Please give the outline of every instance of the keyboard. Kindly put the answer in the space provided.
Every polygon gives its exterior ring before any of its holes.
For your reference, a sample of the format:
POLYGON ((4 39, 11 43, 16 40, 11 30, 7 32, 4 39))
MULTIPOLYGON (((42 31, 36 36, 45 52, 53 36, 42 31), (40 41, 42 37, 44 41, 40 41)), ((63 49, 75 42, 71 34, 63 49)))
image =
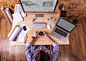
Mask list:
POLYGON ((35 17, 44 17, 44 15, 42 14, 35 14, 35 17))
POLYGON ((68 36, 66 35, 68 34, 63 31, 57 28, 56 27, 55 32, 56 32, 61 35, 65 37, 68 36))
POLYGON ((46 23, 38 22, 34 22, 33 24, 33 28, 46 28, 46 23))

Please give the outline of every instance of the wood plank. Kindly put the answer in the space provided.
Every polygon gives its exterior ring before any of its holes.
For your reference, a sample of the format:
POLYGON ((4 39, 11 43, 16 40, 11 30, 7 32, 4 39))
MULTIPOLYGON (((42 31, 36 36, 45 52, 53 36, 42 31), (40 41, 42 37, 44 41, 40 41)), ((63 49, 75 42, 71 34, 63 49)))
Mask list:
MULTIPOLYGON (((67 45, 63 46, 65 45, 60 46, 59 55, 58 53, 57 61, 67 61, 65 60, 72 61, 86 61, 86 23, 86 19, 81 19, 80 21, 84 22, 83 23, 79 24, 72 32, 69 37, 70 45, 65 46, 67 45), (85 24, 82 24, 84 23, 85 21, 85 24), (85 31, 83 31, 84 28, 85 31), (65 55, 65 59, 64 57, 65 55)), ((8 39, 6 35, 9 35, 5 32, 8 32, 8 34, 11 29, 11 26, 9 22, 5 19, 0 19, 0 61, 21 61, 19 60, 24 61, 28 61, 26 60, 25 51, 25 46, 20 46, 22 45, 18 46, 10 46, 9 42, 10 43, 10 41, 8 41, 8 39)))

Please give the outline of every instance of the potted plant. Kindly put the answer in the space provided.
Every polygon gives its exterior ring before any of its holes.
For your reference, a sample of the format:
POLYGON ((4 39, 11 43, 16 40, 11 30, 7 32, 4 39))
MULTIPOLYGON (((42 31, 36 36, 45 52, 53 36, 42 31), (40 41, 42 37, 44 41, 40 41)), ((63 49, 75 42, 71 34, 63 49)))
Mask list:
POLYGON ((80 22, 79 21, 77 18, 72 18, 72 21, 71 22, 76 25, 80 22))

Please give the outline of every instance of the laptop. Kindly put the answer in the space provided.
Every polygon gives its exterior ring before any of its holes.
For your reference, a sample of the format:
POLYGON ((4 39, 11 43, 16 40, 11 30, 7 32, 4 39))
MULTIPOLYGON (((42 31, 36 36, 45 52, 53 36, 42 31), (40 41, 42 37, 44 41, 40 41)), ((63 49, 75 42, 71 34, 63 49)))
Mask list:
POLYGON ((60 40, 61 40, 61 41, 66 43, 67 39, 68 39, 69 35, 71 32, 71 31, 77 26, 73 24, 65 19, 60 17, 53 30, 51 33, 51 35, 60 40))

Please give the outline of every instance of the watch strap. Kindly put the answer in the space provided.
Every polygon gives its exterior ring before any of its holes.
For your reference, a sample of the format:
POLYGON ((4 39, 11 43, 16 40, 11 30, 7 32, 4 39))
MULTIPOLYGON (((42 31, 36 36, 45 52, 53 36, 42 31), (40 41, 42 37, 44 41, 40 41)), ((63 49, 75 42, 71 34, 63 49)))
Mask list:
POLYGON ((33 40, 34 39, 36 38, 32 36, 33 40))

